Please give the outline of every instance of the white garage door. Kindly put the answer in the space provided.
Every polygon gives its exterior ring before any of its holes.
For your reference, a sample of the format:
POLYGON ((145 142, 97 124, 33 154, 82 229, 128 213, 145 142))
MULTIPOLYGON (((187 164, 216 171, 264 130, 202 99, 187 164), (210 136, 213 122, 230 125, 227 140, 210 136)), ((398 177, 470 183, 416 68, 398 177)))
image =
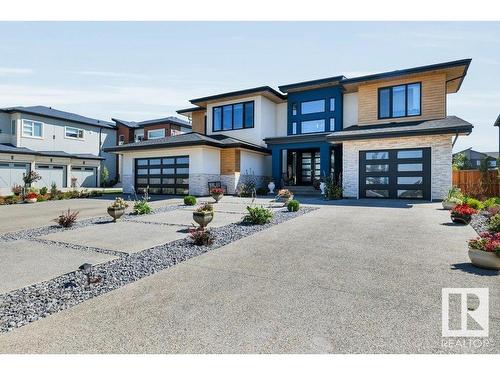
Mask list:
POLYGON ((67 187, 66 178, 66 166, 60 165, 49 165, 37 164, 35 168, 37 173, 41 176, 41 179, 33 184, 34 186, 39 188, 44 187, 51 187, 52 183, 55 183, 58 188, 67 187))
POLYGON ((72 177, 77 179, 76 184, 77 187, 97 187, 97 168, 89 167, 72 167, 71 173, 72 177))
POLYGON ((23 175, 29 172, 30 165, 23 163, 0 163, 0 188, 5 189, 11 189, 12 186, 17 184, 18 185, 24 186, 23 175))

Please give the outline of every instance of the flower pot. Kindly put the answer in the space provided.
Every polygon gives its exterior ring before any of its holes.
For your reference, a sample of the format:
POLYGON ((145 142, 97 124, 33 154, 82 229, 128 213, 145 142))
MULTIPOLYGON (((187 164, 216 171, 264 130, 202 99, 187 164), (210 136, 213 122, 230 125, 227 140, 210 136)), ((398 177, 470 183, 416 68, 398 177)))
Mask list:
POLYGON ((126 210, 122 208, 118 208, 108 207, 107 210, 108 214, 112 217, 114 222, 121 217, 122 217, 125 211, 126 210))
POLYGON ((222 199, 223 195, 224 194, 213 194, 211 195, 212 197, 215 201, 217 203, 222 199))
POLYGON ((443 200, 442 203, 443 208, 447 210, 451 210, 455 208, 457 204, 458 203, 455 203, 443 200))
POLYGON ((471 261, 475 266, 482 268, 497 270, 500 270, 500 257, 495 254, 496 253, 473 249, 469 248, 468 254, 471 261))
POLYGON ((213 219, 213 211, 211 211, 195 212, 197 211, 193 212, 193 220, 201 227, 206 227, 213 219))
POLYGON ((452 213, 451 216, 451 220, 455 223, 464 224, 468 225, 471 221, 472 217, 471 215, 460 215, 452 213))
POLYGON ((269 182, 268 186, 269 192, 269 194, 274 194, 275 185, 273 181, 269 182))
POLYGON ((325 194, 326 183, 325 182, 321 182, 319 186, 322 195, 326 195, 325 194))
POLYGON ((25 201, 27 203, 35 203, 37 202, 37 198, 26 198, 25 201))

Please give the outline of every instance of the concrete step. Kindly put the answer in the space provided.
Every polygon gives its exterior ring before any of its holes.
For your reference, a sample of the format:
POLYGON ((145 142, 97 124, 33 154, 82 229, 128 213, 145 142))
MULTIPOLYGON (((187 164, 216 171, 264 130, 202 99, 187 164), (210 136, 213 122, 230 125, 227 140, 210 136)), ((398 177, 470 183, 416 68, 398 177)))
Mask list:
POLYGON ((297 195, 320 196, 321 194, 320 190, 315 189, 311 186, 284 186, 283 188, 289 190, 296 195, 297 195))

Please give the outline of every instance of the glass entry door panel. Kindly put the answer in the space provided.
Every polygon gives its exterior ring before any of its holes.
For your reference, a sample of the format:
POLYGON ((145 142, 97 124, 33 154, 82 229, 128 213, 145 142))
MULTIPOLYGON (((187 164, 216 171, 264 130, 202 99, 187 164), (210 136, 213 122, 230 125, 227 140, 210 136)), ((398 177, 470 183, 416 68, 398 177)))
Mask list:
POLYGON ((303 183, 307 183, 312 181, 312 157, 310 152, 303 152, 301 156, 301 164, 302 168, 301 175, 301 182, 303 183))

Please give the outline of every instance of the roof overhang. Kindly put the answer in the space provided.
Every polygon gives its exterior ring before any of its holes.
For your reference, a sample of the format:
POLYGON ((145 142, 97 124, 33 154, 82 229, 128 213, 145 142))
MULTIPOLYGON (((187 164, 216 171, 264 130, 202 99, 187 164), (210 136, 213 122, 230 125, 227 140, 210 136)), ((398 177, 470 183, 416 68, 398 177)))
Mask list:
POLYGON ((285 93, 316 89, 334 86, 338 86, 342 80, 346 78, 345 76, 342 75, 320 79, 313 80, 300 82, 286 85, 279 86, 279 90, 285 93))
POLYGON ((472 59, 463 59, 454 61, 417 67, 363 76, 343 80, 342 83, 346 92, 354 92, 358 90, 359 85, 370 83, 381 83, 403 77, 408 78, 417 77, 425 74, 440 73, 446 73, 447 93, 454 93, 459 90, 468 70, 471 60, 472 59))
POLYGON ((265 138, 264 140, 268 145, 287 144, 293 144, 313 142, 324 142, 328 139, 326 138, 329 134, 333 134, 330 132, 324 132, 320 133, 301 135, 294 135, 279 137, 275 137, 265 138))
POLYGON ((190 100, 191 103, 198 106, 206 107, 208 104, 220 101, 227 100, 231 100, 242 99, 258 95, 263 96, 272 101, 276 103, 281 103, 286 101, 286 95, 279 92, 268 86, 261 86, 259 87, 236 91, 214 95, 190 100))
POLYGON ((432 135, 443 135, 447 134, 454 135, 469 135, 472 131, 473 125, 463 120, 456 117, 452 117, 441 120, 434 120, 424 121, 412 124, 393 124, 377 126, 353 126, 340 131, 329 134, 326 138, 329 142, 334 143, 355 140, 360 140, 402 137, 432 135))
POLYGON ((183 109, 176 111, 178 114, 186 116, 190 118, 192 117, 194 112, 202 112, 206 111, 206 108, 202 107, 193 107, 189 108, 183 109))

